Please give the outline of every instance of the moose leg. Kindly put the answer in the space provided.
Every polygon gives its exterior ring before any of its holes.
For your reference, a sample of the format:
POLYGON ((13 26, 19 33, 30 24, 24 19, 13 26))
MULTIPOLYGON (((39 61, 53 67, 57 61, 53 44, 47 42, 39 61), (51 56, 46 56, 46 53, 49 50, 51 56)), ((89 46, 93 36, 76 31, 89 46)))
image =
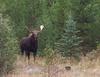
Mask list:
POLYGON ((25 50, 21 49, 21 55, 24 55, 24 51, 25 50))
POLYGON ((21 47, 19 54, 20 54, 20 58, 23 62, 24 60, 24 51, 21 47))
POLYGON ((28 50, 25 54, 28 59, 28 65, 30 62, 30 52, 28 50))
POLYGON ((34 61, 35 63, 36 58, 36 54, 38 53, 34 52, 33 53, 34 61))

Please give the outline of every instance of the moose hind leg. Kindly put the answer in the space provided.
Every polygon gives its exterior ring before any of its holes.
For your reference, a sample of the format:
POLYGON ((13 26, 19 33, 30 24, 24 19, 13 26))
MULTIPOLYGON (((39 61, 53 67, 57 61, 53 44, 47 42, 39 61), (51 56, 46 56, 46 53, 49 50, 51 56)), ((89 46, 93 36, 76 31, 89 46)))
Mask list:
POLYGON ((21 55, 24 55, 24 51, 25 50, 21 49, 21 55))

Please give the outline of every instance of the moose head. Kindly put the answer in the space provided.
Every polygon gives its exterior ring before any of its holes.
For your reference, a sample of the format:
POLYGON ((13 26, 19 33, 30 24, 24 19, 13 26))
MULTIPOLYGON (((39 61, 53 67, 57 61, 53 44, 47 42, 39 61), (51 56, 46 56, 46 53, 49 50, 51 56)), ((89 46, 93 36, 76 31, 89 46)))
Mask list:
POLYGON ((45 27, 42 25, 41 24, 39 28, 36 28, 32 30, 32 27, 26 29, 29 31, 29 36, 30 38, 33 34, 36 39, 38 35, 43 29, 45 27))

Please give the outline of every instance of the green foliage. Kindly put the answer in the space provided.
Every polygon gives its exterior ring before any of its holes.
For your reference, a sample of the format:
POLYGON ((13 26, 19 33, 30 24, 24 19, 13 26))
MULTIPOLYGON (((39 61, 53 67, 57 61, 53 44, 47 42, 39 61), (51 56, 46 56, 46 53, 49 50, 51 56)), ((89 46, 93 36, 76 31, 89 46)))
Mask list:
POLYGON ((76 19, 78 23, 91 23, 95 21, 94 15, 96 14, 94 10, 94 0, 78 0, 76 1, 72 1, 72 2, 75 7, 71 8, 73 9, 71 10, 75 12, 73 13, 75 17, 75 21, 76 19))
POLYGON ((58 42, 57 44, 56 42, 57 48, 61 53, 63 56, 70 57, 68 56, 73 57, 78 57, 80 52, 80 45, 81 41, 80 37, 77 36, 77 35, 79 31, 77 28, 76 23, 73 19, 71 15, 69 15, 68 20, 66 22, 66 26, 64 30, 64 33, 63 33, 61 38, 58 42))
POLYGON ((6 9, 7 10, 3 9, 3 13, 9 15, 14 23, 14 25, 13 30, 14 30, 16 35, 19 39, 27 35, 28 35, 28 33, 26 27, 32 26, 34 27, 32 28, 37 27, 42 24, 46 27, 45 28, 44 31, 40 34, 39 39, 39 50, 42 54, 43 53, 42 51, 48 46, 54 49, 54 43, 58 41, 61 36, 66 25, 66 19, 68 16, 70 11, 72 11, 73 18, 76 22, 78 29, 82 31, 79 33, 82 38, 83 40, 84 38, 84 45, 81 46, 95 47, 96 46, 96 42, 99 42, 99 36, 100 30, 99 23, 100 19, 99 17, 100 13, 99 9, 100 3, 98 0, 61 0, 36 0, 38 1, 32 0, 19 0, 21 1, 13 0, 5 0, 3 1, 1 0, 2 6, 6 8, 6 9), (34 17, 36 18, 31 18, 34 17), (88 44, 87 42, 88 40, 88 44))
MULTIPOLYGON (((10 54, 12 57, 12 55, 16 50, 16 42, 27 35, 28 35, 28 32, 26 28, 32 26, 33 28, 38 27, 42 24, 43 25, 45 26, 44 30, 41 32, 38 39, 39 39, 39 51, 38 49, 40 55, 47 56, 51 53, 52 55, 52 50, 55 50, 55 42, 59 43, 56 45, 59 50, 63 55, 64 56, 74 56, 74 57, 78 55, 79 57, 80 50, 80 45, 81 47, 86 50, 84 50, 82 51, 87 53, 88 49, 90 51, 96 47, 96 45, 99 45, 100 41, 100 1, 98 0, 19 0, 0 0, 0 13, 1 13, 5 16, 2 16, 3 22, 7 23, 6 24, 1 24, 4 25, 4 26, 0 26, 0 35, 2 39, 2 41, 0 38, 0 42, 1 52, 5 55, 5 52, 6 52, 10 54), (71 12, 72 16, 69 16, 69 12, 71 12), (80 41, 81 43, 80 36, 82 40, 81 46, 80 44, 80 41), (16 36, 19 39, 17 40, 16 41, 16 36), (4 53, 1 51, 5 51, 4 53), (80 30, 80 32, 77 31, 80 30), (44 52, 47 51, 47 53, 44 52), (73 15, 73 19, 72 17, 73 15), (66 21, 67 19, 67 23, 66 21)), ((10 57, 6 59, 8 60, 8 61, 13 59, 15 58, 10 59, 10 57)), ((0 63, 4 63, 2 62, 0 62, 0 63)))
POLYGON ((44 56, 46 59, 46 64, 48 65, 53 63, 53 60, 56 55, 53 49, 49 47, 50 48, 45 48, 44 52, 44 56))
POLYGON ((100 19, 98 19, 98 15, 100 15, 99 8, 100 10, 99 5, 100 7, 100 2, 97 0, 78 0, 76 1, 72 1, 72 3, 74 7, 72 9, 73 13, 72 11, 74 18, 74 20, 77 21, 77 24, 80 31, 79 35, 82 37, 83 41, 81 44, 83 51, 83 53, 85 53, 84 55, 88 54, 86 53, 91 51, 93 50, 91 49, 96 49, 96 45, 97 43, 96 42, 100 40, 98 40, 99 36, 100 30, 99 31, 100 28, 97 22, 98 21, 100 21, 100 19))
POLYGON ((18 48, 17 49, 18 45, 17 47, 17 42, 16 38, 13 33, 12 26, 12 24, 10 22, 10 18, 7 16, 3 16, 1 13, 0 15, 0 76, 5 73, 9 72, 13 67, 13 65, 16 59, 16 53, 18 52, 16 52, 18 48))

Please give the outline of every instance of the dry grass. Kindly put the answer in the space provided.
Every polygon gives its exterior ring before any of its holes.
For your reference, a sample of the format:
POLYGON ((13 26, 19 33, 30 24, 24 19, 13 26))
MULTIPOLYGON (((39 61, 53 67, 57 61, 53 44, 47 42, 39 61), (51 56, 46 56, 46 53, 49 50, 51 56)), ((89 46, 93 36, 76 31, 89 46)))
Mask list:
POLYGON ((79 62, 76 61, 71 59, 70 61, 69 59, 67 60, 63 58, 63 60, 60 55, 59 55, 53 58, 55 59, 51 60, 51 63, 47 65, 46 63, 46 59, 44 58, 42 58, 38 57, 36 62, 34 64, 32 57, 30 63, 31 64, 27 64, 27 62, 23 59, 25 58, 20 58, 18 55, 18 58, 16 62, 15 69, 5 77, 100 77, 100 51, 99 49, 89 54, 85 57, 82 57, 81 61, 79 62), (71 70, 66 70, 65 67, 67 66, 71 66, 71 70))

